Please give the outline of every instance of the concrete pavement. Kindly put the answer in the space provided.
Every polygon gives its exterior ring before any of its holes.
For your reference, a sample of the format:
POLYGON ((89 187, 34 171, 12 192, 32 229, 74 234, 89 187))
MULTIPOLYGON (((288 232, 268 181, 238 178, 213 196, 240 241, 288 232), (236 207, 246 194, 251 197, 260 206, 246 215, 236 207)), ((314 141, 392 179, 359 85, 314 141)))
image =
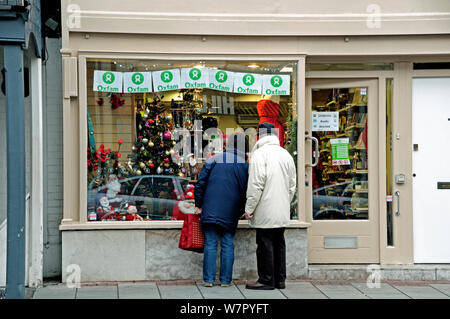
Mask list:
POLYGON ((63 284, 52 284, 39 288, 34 292, 33 299, 450 299, 450 282, 438 282, 434 281, 428 282, 382 282, 378 288, 371 288, 363 281, 317 281, 305 280, 303 281, 286 281, 286 289, 280 290, 259 291, 245 289, 245 282, 235 282, 229 287, 221 287, 217 285, 209 288, 203 287, 201 282, 190 282, 184 281, 160 282, 112 283, 84 284, 79 288, 69 288, 63 284))

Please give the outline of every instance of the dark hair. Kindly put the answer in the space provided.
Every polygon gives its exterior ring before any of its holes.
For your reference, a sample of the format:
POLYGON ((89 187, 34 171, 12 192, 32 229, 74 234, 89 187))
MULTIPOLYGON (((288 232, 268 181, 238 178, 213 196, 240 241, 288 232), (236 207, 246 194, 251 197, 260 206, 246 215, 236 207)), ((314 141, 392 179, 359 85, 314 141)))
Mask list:
POLYGON ((234 148, 239 150, 245 153, 249 152, 249 145, 248 138, 245 134, 240 132, 235 132, 237 133, 233 133, 228 137, 226 147, 229 148, 234 148))

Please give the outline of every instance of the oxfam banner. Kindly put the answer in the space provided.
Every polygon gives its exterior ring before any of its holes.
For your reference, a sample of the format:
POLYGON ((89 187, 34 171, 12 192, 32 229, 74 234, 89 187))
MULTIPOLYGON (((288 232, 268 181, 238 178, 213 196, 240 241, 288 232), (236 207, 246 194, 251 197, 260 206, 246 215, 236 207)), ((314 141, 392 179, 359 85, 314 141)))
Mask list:
POLYGON ((209 68, 181 68, 181 88, 207 88, 209 83, 209 68))
POLYGON ((290 95, 290 76, 288 75, 263 75, 263 94, 272 95, 290 95))
POLYGON ((123 92, 122 87, 123 80, 122 77, 122 73, 120 72, 106 71, 102 71, 94 70, 93 92, 94 91, 122 93, 123 92))
POLYGON ((208 88, 215 90, 228 92, 232 92, 233 90, 234 78, 235 73, 227 71, 214 69, 210 69, 209 72, 209 83, 208 88))
POLYGON ((180 69, 172 69, 170 70, 158 71, 152 72, 153 84, 154 92, 159 92, 173 90, 177 90, 181 88, 180 83, 180 69))
POLYGON ((234 73, 234 93, 257 94, 262 94, 262 74, 240 73, 234 73))
POLYGON ((152 92, 152 81, 151 72, 123 72, 124 88, 124 93, 137 93, 152 92))

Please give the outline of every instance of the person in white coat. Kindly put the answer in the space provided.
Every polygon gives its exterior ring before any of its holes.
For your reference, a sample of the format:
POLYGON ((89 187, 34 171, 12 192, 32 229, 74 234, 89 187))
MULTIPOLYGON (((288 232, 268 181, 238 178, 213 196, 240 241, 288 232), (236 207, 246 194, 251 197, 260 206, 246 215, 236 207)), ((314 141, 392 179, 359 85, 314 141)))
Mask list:
POLYGON ((256 228, 257 258, 257 267, 259 279, 255 282, 246 284, 246 289, 257 289, 268 290, 276 288, 285 289, 286 269, 286 249, 284 235, 285 228, 290 224, 290 204, 294 196, 296 185, 296 168, 292 157, 287 150, 281 147, 273 124, 263 123, 258 125, 258 133, 259 139, 251 152, 249 167, 249 177, 247 189, 247 198, 244 217, 249 221, 249 227, 256 228))

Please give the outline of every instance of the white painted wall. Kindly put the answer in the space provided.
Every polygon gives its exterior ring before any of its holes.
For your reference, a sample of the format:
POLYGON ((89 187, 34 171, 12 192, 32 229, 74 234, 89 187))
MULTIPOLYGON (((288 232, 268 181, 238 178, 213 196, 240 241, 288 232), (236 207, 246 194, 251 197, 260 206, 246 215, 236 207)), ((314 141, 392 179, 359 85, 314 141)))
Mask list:
POLYGON ((44 249, 44 278, 59 276, 61 273, 61 234, 58 228, 63 215, 63 137, 62 114, 62 80, 61 57, 60 51, 61 47, 61 39, 46 39, 48 59, 43 66, 43 103, 44 137, 44 249))

